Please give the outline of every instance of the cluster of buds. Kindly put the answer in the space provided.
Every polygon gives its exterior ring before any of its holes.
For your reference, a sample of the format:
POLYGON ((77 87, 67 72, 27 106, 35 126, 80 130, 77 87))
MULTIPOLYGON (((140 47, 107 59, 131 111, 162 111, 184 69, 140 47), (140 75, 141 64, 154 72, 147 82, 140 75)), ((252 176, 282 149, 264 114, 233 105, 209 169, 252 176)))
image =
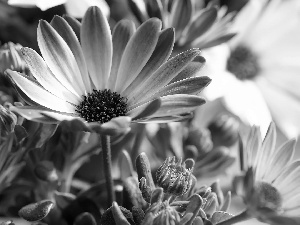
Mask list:
POLYGON ((196 188, 197 181, 195 176, 192 174, 194 166, 194 160, 190 159, 186 159, 183 163, 181 159, 176 162, 175 156, 166 159, 156 172, 156 183, 158 187, 155 186, 151 173, 149 160, 146 155, 143 153, 137 157, 136 165, 140 183, 139 186, 143 197, 150 205, 146 210, 142 225, 167 224, 213 224, 232 217, 226 211, 229 207, 231 199, 230 191, 225 198, 218 182, 213 183, 210 187, 204 187, 196 188))

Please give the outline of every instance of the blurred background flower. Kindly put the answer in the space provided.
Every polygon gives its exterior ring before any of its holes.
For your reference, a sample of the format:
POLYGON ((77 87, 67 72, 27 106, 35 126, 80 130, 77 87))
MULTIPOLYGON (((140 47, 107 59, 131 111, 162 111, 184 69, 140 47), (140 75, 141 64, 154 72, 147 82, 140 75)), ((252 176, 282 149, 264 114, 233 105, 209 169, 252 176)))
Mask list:
POLYGON ((279 128, 289 137, 294 137, 300 134, 300 122, 299 115, 300 111, 299 96, 300 44, 300 34, 299 27, 300 25, 298 1, 289 0, 289 1, 274 0, 270 1, 250 0, 244 8, 237 14, 232 25, 232 29, 238 34, 226 44, 202 51, 208 62, 206 68, 208 74, 212 74, 213 81, 211 86, 206 90, 205 95, 211 100, 222 97, 226 106, 230 111, 239 116, 241 120, 249 124, 255 124, 260 126, 264 135, 272 117, 275 121, 279 128))
POLYGON ((241 167, 246 171, 245 175, 241 177, 236 177, 234 184, 235 191, 243 198, 247 208, 241 215, 251 218, 256 217, 258 220, 272 224, 279 224, 281 223, 294 225, 299 224, 300 219, 299 214, 300 209, 299 192, 299 181, 300 161, 293 161, 293 156, 295 149, 295 139, 291 139, 283 144, 278 148, 275 147, 276 141, 276 132, 275 124, 271 123, 264 139, 262 140, 260 131, 258 127, 253 127, 246 138, 243 139, 241 163, 241 167))
POLYGON ((50 0, 52 1, 46 0, 8 0, 8 4, 13 6, 24 7, 37 7, 44 11, 50 8, 60 5, 64 4, 66 9, 67 14, 73 17, 78 18, 82 18, 86 10, 91 6, 96 6, 100 8, 106 17, 108 17, 110 11, 108 5, 105 0, 50 0))
POLYGON ((164 28, 174 27, 176 31, 175 42, 176 42, 175 49, 176 53, 191 48, 198 48, 203 49, 218 45, 231 39, 235 34, 230 32, 229 29, 232 18, 235 14, 232 12, 227 13, 227 6, 222 7, 215 1, 211 1, 207 4, 203 0, 197 1, 189 0, 183 1, 179 0, 167 1, 159 0, 155 1, 141 0, 128 0, 129 8, 140 24, 149 18, 156 17, 162 20, 164 28))

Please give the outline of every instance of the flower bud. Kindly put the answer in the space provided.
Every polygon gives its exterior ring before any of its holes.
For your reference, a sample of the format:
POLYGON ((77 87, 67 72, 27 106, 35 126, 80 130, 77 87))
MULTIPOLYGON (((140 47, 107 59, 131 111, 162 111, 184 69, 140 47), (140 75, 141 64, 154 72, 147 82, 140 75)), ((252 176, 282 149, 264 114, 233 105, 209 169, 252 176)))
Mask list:
MULTIPOLYGON (((168 157, 164 162, 158 169, 156 173, 156 177, 158 185, 164 189, 164 192, 177 196, 180 196, 184 194, 188 191, 191 186, 192 182, 191 174, 193 169, 194 163, 187 168, 186 167, 186 162, 182 163, 182 159, 178 160, 177 164, 175 161, 175 157, 168 157)), ((189 162, 191 161, 190 159, 189 162)))
POLYGON ((6 135, 7 134, 10 133, 14 131, 14 128, 17 122, 17 116, 9 110, 4 107, 1 104, 0 106, 0 127, 1 131, 4 131, 6 135))
POLYGON ((25 72, 26 68, 27 68, 26 65, 25 61, 22 58, 21 53, 20 51, 22 47, 20 44, 15 44, 11 42, 9 42, 0 47, 0 73, 2 73, 7 69, 9 69, 17 71, 22 73, 25 72))
POLYGON ((136 167, 138 175, 138 177, 139 181, 142 177, 145 177, 147 184, 148 185, 152 191, 155 187, 155 185, 152 177, 150 164, 149 160, 147 156, 143 151, 141 154, 140 153, 136 159, 136 167))
POLYGON ((239 121, 233 117, 225 114, 218 117, 208 125, 208 129, 210 130, 214 147, 219 146, 224 146, 229 147, 236 143, 238 139, 239 125, 239 121))

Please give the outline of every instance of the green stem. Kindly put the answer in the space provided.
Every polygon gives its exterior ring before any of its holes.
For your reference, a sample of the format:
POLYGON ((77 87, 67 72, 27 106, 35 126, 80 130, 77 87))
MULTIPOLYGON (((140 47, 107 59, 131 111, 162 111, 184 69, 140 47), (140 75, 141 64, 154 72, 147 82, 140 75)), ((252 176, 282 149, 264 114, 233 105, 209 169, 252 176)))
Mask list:
POLYGON ((107 195, 108 199, 108 205, 111 206, 113 202, 114 200, 115 202, 115 195, 113 182, 112 175, 112 170, 111 153, 111 149, 110 136, 106 135, 100 135, 101 139, 102 148, 103 158, 103 165, 106 182, 107 195))
POLYGON ((218 225, 230 225, 240 222, 247 220, 252 218, 252 217, 248 212, 247 210, 246 210, 241 213, 229 219, 222 222, 215 224, 218 225))
POLYGON ((61 174, 61 184, 59 188, 59 191, 64 192, 70 192, 72 179, 73 179, 74 172, 72 170, 72 163, 70 161, 71 157, 72 156, 68 154, 66 158, 65 164, 63 170, 61 174))

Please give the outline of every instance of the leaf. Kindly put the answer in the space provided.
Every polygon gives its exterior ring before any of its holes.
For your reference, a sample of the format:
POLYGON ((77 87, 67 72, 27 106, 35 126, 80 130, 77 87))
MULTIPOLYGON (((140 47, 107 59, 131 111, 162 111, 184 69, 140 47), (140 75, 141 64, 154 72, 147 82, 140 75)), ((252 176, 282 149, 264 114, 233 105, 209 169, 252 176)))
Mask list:
POLYGON ((41 220, 45 217, 47 216, 50 211, 54 206, 54 204, 52 201, 48 200, 44 200, 39 202, 27 205, 20 209, 18 213, 19 215, 19 216, 28 221, 33 222, 41 220))
POLYGON ((233 217, 233 215, 226 212, 220 211, 216 211, 218 212, 215 212, 212 216, 211 222, 214 224, 216 224, 229 219, 232 217, 233 217))

